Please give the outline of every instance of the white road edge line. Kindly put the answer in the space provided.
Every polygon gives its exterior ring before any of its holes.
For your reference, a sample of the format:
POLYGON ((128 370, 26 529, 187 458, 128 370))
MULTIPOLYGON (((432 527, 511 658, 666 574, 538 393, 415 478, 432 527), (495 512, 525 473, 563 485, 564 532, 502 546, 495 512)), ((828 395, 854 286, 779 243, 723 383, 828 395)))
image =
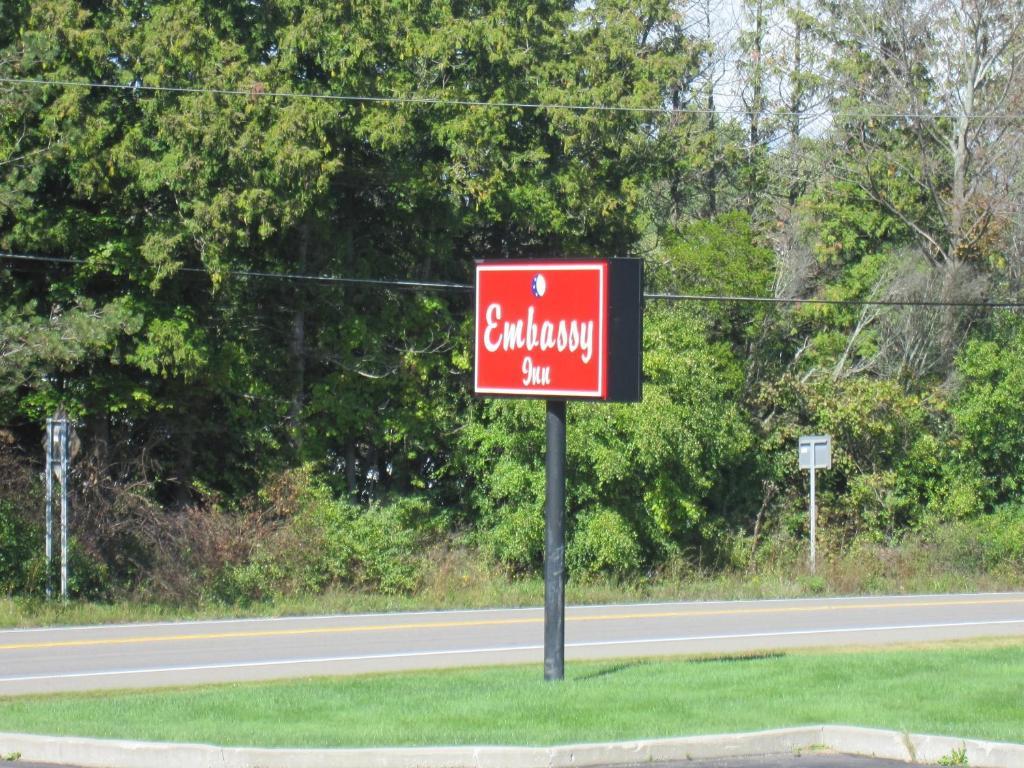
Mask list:
MULTIPOLYGON (((62 674, 0 677, 0 683, 7 683, 150 674, 254 668, 307 664, 351 662, 424 657, 544 650, 542 645, 523 645, 519 646, 500 646, 485 648, 420 651, 298 659, 290 659, 199 665, 68 673, 62 674)), ((566 643, 566 648, 579 648, 710 641, 874 632, 884 632, 981 626, 1024 625, 1024 619, 858 627, 732 634, 726 634, 566 643)))

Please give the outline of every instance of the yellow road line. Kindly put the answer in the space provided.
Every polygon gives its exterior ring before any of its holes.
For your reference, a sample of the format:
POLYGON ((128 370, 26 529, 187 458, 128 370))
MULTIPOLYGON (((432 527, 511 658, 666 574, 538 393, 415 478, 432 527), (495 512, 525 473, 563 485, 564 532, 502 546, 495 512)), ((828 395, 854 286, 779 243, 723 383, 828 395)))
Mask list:
MULTIPOLYGON (((211 640, 406 631, 423 629, 521 625, 543 623, 543 617, 491 619, 383 624, 330 627, 310 627, 299 629, 280 629, 106 638, 0 644, 0 651, 123 645, 211 640)), ((567 621, 573 623, 744 615, 827 612, 899 609, 926 607, 948 607, 1009 604, 1024 604, 1024 598, 990 598, 981 600, 953 600, 877 603, 848 603, 817 605, 764 606, 743 608, 695 609, 672 611, 654 611, 584 616, 567 616, 567 621)))
POLYGON ((305 635, 340 634, 368 632, 379 632, 433 628, 470 627, 493 625, 501 625, 539 623, 544 619, 528 619, 486 620, 463 622, 447 622, 368 625, 344 627, 314 627, 298 629, 260 630, 227 632, 145 636, 118 638, 108 638, 12 644, 0 645, 0 651, 6 650, 37 649, 149 643, 204 640, 296 636, 305 635))

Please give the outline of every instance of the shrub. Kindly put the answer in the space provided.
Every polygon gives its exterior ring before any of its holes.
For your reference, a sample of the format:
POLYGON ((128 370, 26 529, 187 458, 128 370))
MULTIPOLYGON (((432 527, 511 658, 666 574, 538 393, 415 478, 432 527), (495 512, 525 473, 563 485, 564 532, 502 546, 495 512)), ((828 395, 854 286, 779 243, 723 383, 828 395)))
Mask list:
MULTIPOLYGON (((29 522, 13 510, 10 504, 0 501, 0 595, 44 595, 46 584, 45 539, 43 526, 29 522)), ((68 590, 70 596, 96 600, 109 597, 109 573, 104 563, 85 549, 76 537, 69 537, 68 590)), ((50 577, 55 593, 59 590, 59 541, 55 541, 50 577)))
POLYGON ((89 551, 74 537, 69 537, 68 570, 68 594, 72 597, 95 601, 108 600, 112 593, 112 582, 108 566, 101 558, 89 551))
POLYGON ((221 577, 215 585, 214 591, 216 596, 225 602, 246 604, 255 601, 269 600, 280 594, 285 575, 274 561, 273 556, 268 556, 262 548, 256 552, 248 562, 227 565, 221 577))
POLYGON ((349 531, 354 559, 354 584, 389 594, 410 592, 416 588, 419 582, 422 565, 418 552, 418 537, 415 531, 409 527, 401 505, 375 505, 352 518, 349 531))
POLYGON ((576 522, 575 531, 566 553, 567 566, 572 575, 586 577, 602 574, 623 578, 637 571, 642 563, 642 555, 635 533, 620 515, 610 509, 601 509, 584 516, 576 522))
MULTIPOLYGON (((717 552, 722 543, 716 540, 726 528, 707 524, 719 514, 742 514, 757 484, 750 484, 741 469, 752 446, 752 435, 735 400, 743 383, 742 370, 727 345, 708 341, 706 324, 699 317, 677 308, 649 308, 644 321, 644 399, 638 404, 570 404, 567 411, 567 512, 582 528, 574 556, 579 569, 608 572, 650 565, 690 548, 717 552), (737 488, 741 497, 728 505, 725 501, 731 488, 737 488), (612 537, 606 544, 596 540, 605 533, 612 537)), ((544 407, 540 402, 498 400, 482 404, 459 435, 458 458, 468 479, 467 502, 478 516, 482 549, 510 573, 537 571, 543 558, 544 450, 544 407)))
POLYGON ((955 449, 959 459, 987 480, 993 503, 1013 501, 1024 491, 1024 403, 1020 396, 1024 383, 1024 324, 1019 317, 1007 314, 996 319, 995 339, 970 341, 958 357, 956 363, 960 381, 951 409, 956 431, 955 449))
POLYGON ((9 502, 0 501, 0 595, 11 595, 28 591, 28 577, 31 572, 30 563, 43 552, 44 541, 42 527, 32 525, 16 513, 9 502))
POLYGON ((538 569, 543 562, 545 539, 545 523, 542 502, 536 502, 532 505, 522 504, 510 504, 505 514, 496 513, 492 516, 497 519, 483 530, 480 537, 483 549, 492 561, 498 564, 510 575, 519 575, 538 569))
POLYGON ((345 499, 335 499, 326 485, 313 475, 309 467, 282 474, 261 491, 249 512, 250 520, 264 521, 260 524, 251 523, 247 526, 258 533, 247 556, 226 566, 214 584, 214 595, 229 602, 257 601, 284 595, 319 593, 333 586, 358 587, 390 594, 413 591, 418 585, 422 570, 422 557, 419 552, 420 536, 414 523, 424 510, 423 503, 408 499, 390 503, 378 503, 365 507, 345 499))
POLYGON ((936 545, 948 565, 966 573, 980 573, 1003 570, 1020 571, 1024 568, 1024 502, 1018 502, 1002 505, 993 512, 970 519, 959 520, 951 523, 937 524, 929 533, 929 537, 936 545))

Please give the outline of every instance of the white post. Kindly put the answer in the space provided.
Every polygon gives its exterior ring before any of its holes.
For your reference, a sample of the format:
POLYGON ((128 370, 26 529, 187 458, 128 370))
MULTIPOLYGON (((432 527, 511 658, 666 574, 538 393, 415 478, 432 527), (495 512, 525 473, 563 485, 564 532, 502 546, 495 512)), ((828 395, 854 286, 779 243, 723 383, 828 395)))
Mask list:
MULTIPOLYGON (((813 458, 810 469, 810 568, 812 575, 816 570, 816 509, 815 486, 815 468, 813 458)), ((812 444, 812 453, 815 447, 812 444)))
POLYGON ((68 496, 69 432, 70 426, 68 420, 63 420, 60 434, 61 488, 61 597, 66 600, 68 596, 68 496))
POLYGON ((49 600, 52 596, 52 568, 53 546, 53 476, 54 472, 53 451, 53 442, 54 438, 53 419, 47 419, 46 430, 46 488, 45 511, 45 549, 46 571, 46 595, 49 600))

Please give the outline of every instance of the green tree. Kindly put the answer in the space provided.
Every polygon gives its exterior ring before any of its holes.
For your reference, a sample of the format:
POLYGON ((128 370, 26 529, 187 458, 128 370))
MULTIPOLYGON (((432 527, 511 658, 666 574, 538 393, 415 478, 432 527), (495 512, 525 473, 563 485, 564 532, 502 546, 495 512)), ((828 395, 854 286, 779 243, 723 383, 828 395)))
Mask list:
MULTIPOLYGON (((643 402, 634 405, 574 404, 568 409, 568 509, 570 517, 570 563, 581 574, 603 570, 623 575, 643 564, 657 563, 672 555, 702 553, 709 561, 720 555, 731 531, 745 521, 745 507, 751 502, 739 480, 747 467, 752 436, 734 399, 742 383, 742 372, 726 344, 708 342, 706 325, 692 313, 677 307, 649 308, 645 320, 643 402)), ((495 401, 482 404, 477 415, 460 434, 461 458, 470 479, 470 499, 479 513, 482 539, 494 558, 515 572, 539 568, 543 549, 543 409, 540 403, 525 401, 495 401)))
POLYGON ((960 468, 951 477, 976 477, 974 511, 980 507, 1018 501, 1024 488, 1024 466, 1020 434, 1024 423, 1024 408, 1019 395, 1024 382, 1024 331, 1017 316, 1008 314, 998 318, 992 338, 977 338, 967 344, 957 359, 956 367, 959 378, 959 385, 950 408, 954 430, 955 463, 960 468))
MULTIPOLYGON (((5 7, 0 67, 14 76, 125 87, 7 86, 0 151, 19 161, 0 167, 11 193, 0 207, 0 247, 67 258, 70 262, 16 281, 19 305, 45 318, 54 306, 124 307, 136 321, 116 339, 116 351, 71 371, 71 407, 89 447, 107 446, 98 461, 105 466, 129 461, 128 445, 147 445, 165 493, 185 504, 197 489, 246 492, 266 474, 311 459, 345 487, 372 495, 391 488, 438 487, 465 401, 465 298, 457 294, 417 295, 357 285, 263 277, 254 273, 467 281, 473 257, 629 254, 638 238, 642 180, 649 176, 667 82, 684 79, 692 61, 679 14, 668 1, 642 4, 547 2, 434 3, 414 7, 388 0, 357 4, 210 2, 203 0, 82 4, 45 0, 5 7), (576 105, 612 105, 656 110, 644 112, 575 109, 576 105)), ((22 393, 13 395, 12 412, 30 408, 22 393)), ((458 482, 451 478, 446 493, 458 497, 458 482)))

